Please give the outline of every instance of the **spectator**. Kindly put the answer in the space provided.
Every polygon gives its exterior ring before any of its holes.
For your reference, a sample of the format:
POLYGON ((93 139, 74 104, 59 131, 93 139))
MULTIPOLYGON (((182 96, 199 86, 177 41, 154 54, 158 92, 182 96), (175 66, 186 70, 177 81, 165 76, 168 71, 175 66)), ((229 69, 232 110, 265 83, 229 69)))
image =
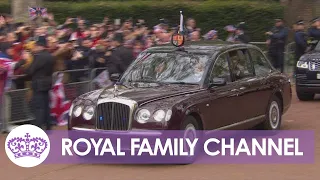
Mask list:
POLYGON ((204 39, 207 40, 217 40, 218 38, 218 32, 216 30, 213 30, 209 31, 205 36, 204 34, 204 39))
POLYGON ((98 45, 97 45, 91 58, 93 59, 93 61, 91 67, 96 68, 101 68, 106 67, 107 63, 105 57, 106 52, 107 48, 104 46, 100 44, 98 45))
POLYGON ((236 29, 233 25, 229 25, 224 28, 228 33, 228 35, 226 39, 227 42, 233 42, 236 40, 234 38, 236 29))
POLYGON ((200 41, 201 40, 200 37, 200 32, 198 31, 194 31, 194 32, 190 34, 190 41, 200 41))
POLYGON ((200 29, 198 28, 196 28, 196 23, 195 19, 191 18, 190 17, 187 21, 187 25, 186 27, 187 31, 187 35, 188 39, 190 39, 191 41, 193 35, 194 36, 198 36, 199 33, 199 40, 200 38, 200 29))
POLYGON ((92 40, 92 44, 91 47, 95 47, 100 39, 98 27, 96 26, 92 26, 90 29, 91 33, 90 36, 92 40))
POLYGON ((142 37, 138 37, 135 41, 133 48, 133 55, 135 59, 143 50, 145 50, 145 46, 144 41, 140 38, 142 37))
POLYGON ((236 28, 235 32, 234 41, 240 43, 248 43, 250 42, 250 38, 249 37, 245 32, 245 23, 243 22, 241 23, 239 23, 236 28))
POLYGON ((154 27, 154 33, 157 39, 157 44, 166 44, 170 42, 172 34, 173 34, 171 31, 171 33, 167 30, 169 30, 169 26, 168 21, 164 19, 160 19, 160 24, 158 24, 158 25, 154 27))
POLYGON ((112 54, 119 58, 119 59, 123 65, 122 69, 120 73, 123 73, 132 62, 134 59, 133 55, 133 51, 132 50, 127 48, 123 46, 123 34, 121 33, 116 33, 112 42, 113 51, 112 54))
POLYGON ((66 42, 68 43, 63 43, 59 44, 57 49, 56 50, 52 52, 53 57, 54 55, 55 60, 53 70, 54 72, 58 71, 62 71, 67 69, 66 65, 65 63, 66 59, 70 59, 71 57, 71 53, 73 48, 71 43, 66 42))
POLYGON ((14 23, 13 17, 11 15, 7 14, 3 16, 5 20, 5 30, 3 30, 7 33, 12 32, 16 29, 16 25, 14 23))
MULTIPOLYGON (((33 92, 32 103, 32 107, 35 118, 34 125, 35 125, 41 128, 43 124, 46 126, 46 130, 51 130, 51 122, 49 104, 49 91, 52 85, 52 69, 54 61, 53 57, 50 54, 46 49, 47 44, 45 36, 40 36, 37 42, 34 50, 35 52, 33 59, 34 59, 30 66, 25 69, 26 74, 32 77, 32 88, 33 92)), ((25 64, 27 59, 29 59, 31 55, 30 53, 24 53, 24 59, 18 63, 16 67, 19 67, 25 64)))
POLYGON ((189 34, 190 34, 194 32, 195 30, 196 32, 196 22, 193 18, 189 18, 187 21, 187 28, 186 26, 188 33, 189 34))

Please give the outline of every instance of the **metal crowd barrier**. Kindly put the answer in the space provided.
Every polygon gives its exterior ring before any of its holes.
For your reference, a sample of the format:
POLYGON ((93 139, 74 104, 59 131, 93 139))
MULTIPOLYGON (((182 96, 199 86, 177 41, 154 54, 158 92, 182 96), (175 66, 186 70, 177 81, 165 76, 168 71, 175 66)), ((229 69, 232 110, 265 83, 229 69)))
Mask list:
POLYGON ((6 91, 4 94, 3 107, 2 118, 3 122, 2 131, 6 131, 7 130, 9 125, 23 123, 28 122, 33 120, 34 118, 31 112, 30 103, 31 93, 30 89, 26 88, 27 89, 21 89, 6 91))
POLYGON ((4 126, 4 115, 5 111, 4 104, 4 97, 3 93, 0 97, 0 132, 2 132, 5 127, 4 126))
MULTIPOLYGON (((34 120, 31 108, 31 102, 32 92, 30 88, 20 89, 14 89, 14 85, 12 90, 6 91, 3 94, 1 98, 0 113, 0 132, 6 132, 11 125, 18 125, 30 122, 34 120)), ((96 89, 99 87, 95 87, 93 81, 105 68, 97 68, 95 69, 81 69, 61 71, 56 72, 52 75, 53 85, 58 79, 59 74, 63 73, 63 81, 66 99, 73 101, 77 97, 83 94, 96 89)), ((24 77, 19 75, 13 78, 24 77)))
POLYGON ((54 73, 52 77, 53 81, 51 82, 55 83, 58 79, 58 75, 62 73, 63 75, 63 81, 66 99, 70 100, 74 100, 77 97, 87 92, 89 92, 90 88, 91 79, 90 74, 91 69, 76 69, 78 70, 73 70, 59 71, 54 73))

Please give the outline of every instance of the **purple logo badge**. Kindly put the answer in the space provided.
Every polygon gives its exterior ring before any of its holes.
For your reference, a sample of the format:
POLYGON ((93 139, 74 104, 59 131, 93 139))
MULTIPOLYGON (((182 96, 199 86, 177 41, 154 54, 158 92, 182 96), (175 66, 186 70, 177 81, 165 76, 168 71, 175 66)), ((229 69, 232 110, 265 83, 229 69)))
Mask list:
POLYGON ((11 150, 11 151, 14 155, 15 158, 30 157, 40 158, 41 154, 48 148, 48 143, 45 139, 38 137, 33 137, 28 133, 26 133, 24 137, 15 137, 9 140, 7 144, 7 148, 11 150))

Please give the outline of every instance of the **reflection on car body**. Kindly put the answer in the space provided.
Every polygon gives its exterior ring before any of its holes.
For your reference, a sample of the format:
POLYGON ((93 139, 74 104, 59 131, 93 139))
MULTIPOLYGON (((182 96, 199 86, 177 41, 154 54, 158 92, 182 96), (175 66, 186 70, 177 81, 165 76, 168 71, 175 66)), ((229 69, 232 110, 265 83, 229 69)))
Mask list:
POLYGON ((153 130, 154 132, 162 130, 184 130, 188 129, 203 130, 232 129, 247 129, 257 125, 269 130, 276 130, 281 128, 281 117, 289 108, 292 96, 290 81, 288 77, 275 70, 260 49, 255 46, 246 44, 234 44, 219 41, 218 43, 210 42, 201 42, 185 44, 183 48, 178 48, 171 46, 161 46, 148 49, 141 54, 123 75, 119 81, 117 96, 114 95, 113 88, 96 90, 80 96, 73 102, 69 126, 69 130, 100 131, 113 132, 118 131, 153 130))

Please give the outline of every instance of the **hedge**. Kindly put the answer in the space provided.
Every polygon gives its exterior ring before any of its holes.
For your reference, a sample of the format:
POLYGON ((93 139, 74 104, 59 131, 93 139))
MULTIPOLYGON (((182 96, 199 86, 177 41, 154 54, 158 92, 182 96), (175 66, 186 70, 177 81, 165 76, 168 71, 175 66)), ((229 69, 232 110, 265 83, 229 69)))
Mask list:
MULTIPOLYGON (((131 17, 135 19, 141 18, 146 20, 147 24, 151 27, 157 24, 160 18, 167 18, 173 25, 179 23, 179 11, 183 10, 185 18, 192 17, 196 19, 198 25, 202 30, 202 34, 212 29, 215 29, 219 31, 219 36, 224 39, 226 35, 223 29, 226 25, 233 24, 244 21, 246 22, 251 39, 255 41, 265 40, 264 32, 273 25, 273 19, 276 18, 283 17, 283 12, 284 8, 278 3, 266 3, 255 1, 213 0, 203 1, 170 1, 166 0, 157 2, 143 1, 115 2, 83 2, 79 3, 73 2, 46 2, 44 6, 48 7, 48 11, 53 12, 57 21, 63 23, 66 17, 70 17, 81 16, 86 18, 92 22, 98 22, 102 20, 105 15, 111 18, 121 18, 123 19, 131 17)), ((0 3, 0 13, 8 13, 10 10, 10 6, 5 3, 0 3)))

